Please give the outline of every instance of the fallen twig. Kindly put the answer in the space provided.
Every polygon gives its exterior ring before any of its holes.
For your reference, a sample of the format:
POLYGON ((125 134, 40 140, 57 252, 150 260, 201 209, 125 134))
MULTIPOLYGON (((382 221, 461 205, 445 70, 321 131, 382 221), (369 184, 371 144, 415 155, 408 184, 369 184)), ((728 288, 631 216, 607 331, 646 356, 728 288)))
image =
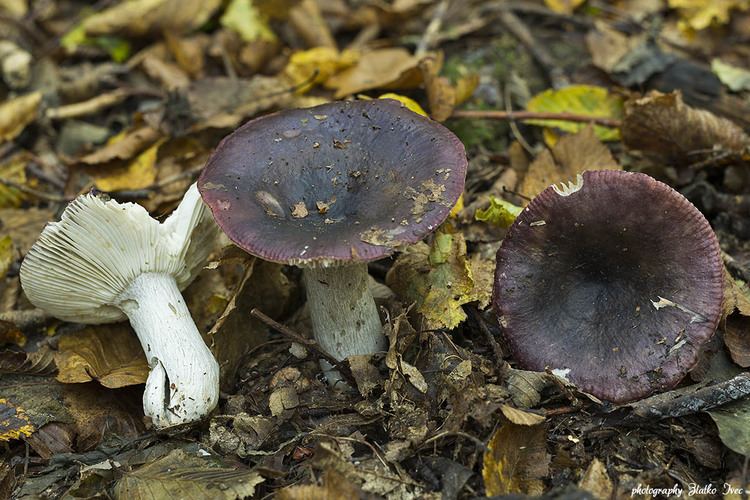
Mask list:
POLYGON ((337 360, 331 355, 320 347, 316 341, 305 338, 290 328, 282 324, 277 322, 256 308, 254 308, 250 311, 250 315, 256 318, 271 328, 287 337, 291 340, 308 348, 316 353, 339 371, 342 376, 347 379, 351 387, 357 387, 356 381, 347 365, 337 360))
POLYGON ((621 121, 613 118, 603 117, 597 117, 567 113, 542 112, 522 111, 478 110, 455 110, 451 117, 454 118, 472 118, 485 119, 508 120, 557 120, 574 122, 591 123, 604 126, 617 128, 621 126, 621 121))

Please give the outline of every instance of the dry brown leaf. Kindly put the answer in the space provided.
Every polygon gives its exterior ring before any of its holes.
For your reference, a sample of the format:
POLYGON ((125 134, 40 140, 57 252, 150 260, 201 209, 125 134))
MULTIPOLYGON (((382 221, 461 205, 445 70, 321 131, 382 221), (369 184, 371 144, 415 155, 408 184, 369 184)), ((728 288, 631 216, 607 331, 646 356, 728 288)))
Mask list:
POLYGON ((355 66, 344 70, 325 81, 325 86, 336 90, 335 95, 336 99, 368 90, 375 89, 405 89, 416 88, 422 81, 421 73, 418 67, 419 60, 404 48, 386 48, 363 53, 355 66))
POLYGON ((150 53, 142 60, 141 64, 147 75, 156 80, 167 90, 171 91, 188 86, 190 82, 189 78, 178 65, 161 59, 150 53))
POLYGON ((608 148, 597 139, 593 127, 588 126, 579 133, 562 137, 551 150, 544 150, 531 164, 519 187, 520 193, 531 198, 535 196, 552 184, 563 182, 574 181, 577 175, 586 170, 620 170, 621 168, 613 158, 608 148))
POLYGON ((309 47, 327 47, 336 48, 336 43, 332 35, 327 23, 322 14, 319 6, 317 0, 302 0, 299 4, 295 6, 288 11, 289 24, 293 27, 309 47))
POLYGON ((25 255, 37 239, 42 230, 46 224, 54 219, 55 215, 52 210, 31 207, 24 209, 17 209, 13 208, 5 209, 0 209, 0 238, 7 236, 11 236, 14 244, 19 250, 21 255, 25 255))
POLYGON ((546 451, 546 430, 545 425, 523 426, 507 422, 495 431, 484 454, 483 474, 486 496, 495 496, 520 493, 528 495, 540 495, 544 489, 543 479, 547 476, 550 458, 546 451))
POLYGON ((161 135, 159 131, 149 126, 143 126, 131 131, 122 133, 110 139, 106 146, 92 153, 81 158, 80 162, 87 165, 96 165, 116 160, 127 160, 132 158, 136 155, 156 142, 161 135))
POLYGON ((278 490, 275 496, 276 500, 316 500, 320 499, 333 500, 352 500, 358 498, 362 498, 362 491, 352 483, 343 475, 331 469, 326 471, 323 476, 323 485, 300 485, 288 487, 278 490))
POLYGON ((36 119, 38 111, 42 98, 42 93, 37 91, 7 100, 0 104, 0 144, 13 139, 21 133, 25 127, 36 119))
POLYGON ((502 405, 501 410, 504 416, 512 423, 517 425, 528 426, 537 425, 545 421, 545 416, 518 409, 508 405, 502 405))
POLYGON ((456 105, 457 101, 456 89, 452 86, 450 82, 446 77, 442 77, 438 74, 442 65, 442 57, 429 56, 422 59, 419 63, 419 67, 421 71, 429 104, 430 112, 430 116, 437 121, 443 121, 451 116, 456 105))
POLYGON ((670 164, 681 165, 698 162, 712 155, 724 153, 739 156, 750 143, 750 139, 739 126, 726 119, 718 117, 708 111, 691 108, 684 103, 679 92, 667 94, 653 92, 646 96, 626 103, 625 114, 621 129, 622 140, 627 148, 640 151, 656 159, 670 164))
POLYGON ((580 488, 587 491, 592 494, 594 498, 600 498, 604 499, 612 497, 613 489, 613 485, 607 473, 606 467, 598 458, 594 458, 589 465, 579 483, 580 488))
POLYGON ((82 21, 82 26, 86 34, 97 35, 125 34, 133 36, 139 36, 149 33, 159 33, 163 31, 185 32, 199 27, 206 22, 221 4, 221 0, 130 0, 118 3, 98 13, 92 15, 82 21))
POLYGON ((96 380, 104 386, 110 388, 116 388, 145 383, 149 372, 149 368, 139 341, 127 325, 122 324, 105 325, 88 327, 78 332, 61 336, 55 360, 59 370, 57 380, 63 383, 82 383, 96 380))
POLYGON ((745 368, 750 367, 750 317, 739 314, 733 314, 726 319, 724 331, 724 341, 733 361, 740 366, 745 368))

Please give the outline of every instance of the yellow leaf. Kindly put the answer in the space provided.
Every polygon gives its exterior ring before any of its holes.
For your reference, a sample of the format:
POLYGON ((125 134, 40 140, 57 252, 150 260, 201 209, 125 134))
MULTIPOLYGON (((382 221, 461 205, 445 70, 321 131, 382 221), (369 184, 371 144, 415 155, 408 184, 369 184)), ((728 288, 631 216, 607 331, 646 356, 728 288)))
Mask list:
POLYGON ((464 207, 464 199, 463 192, 459 197, 456 203, 449 213, 449 217, 453 218, 458 217, 458 216, 463 209, 464 207))
MULTIPOLYGON (((0 165, 0 178, 8 180, 20 185, 25 185, 27 181, 25 170, 28 158, 25 154, 21 153, 12 157, 6 162, 0 165)), ((18 208, 27 197, 23 192, 16 188, 0 183, 0 208, 18 208)))
MULTIPOLYGON (((484 288, 476 285, 473 269, 484 271, 483 266, 475 266, 466 258, 466 243, 461 233, 456 232, 449 226, 444 225, 436 232, 431 247, 424 243, 419 243, 408 248, 398 258, 386 276, 386 284, 406 302, 416 304, 416 309, 425 319, 425 329, 454 328, 467 318, 461 305, 474 301, 485 302, 488 296, 484 288)), ((481 284, 488 283, 485 279, 481 284)))
POLYGON ((163 139, 158 141, 153 145, 142 152, 137 157, 124 167, 119 167, 107 168, 104 172, 93 175, 97 188, 106 192, 125 190, 143 189, 152 185, 156 179, 157 172, 155 166, 159 147, 164 141, 163 139))
POLYGON ((490 224, 504 228, 510 227, 515 219, 521 212, 523 208, 497 197, 491 195, 490 200, 490 206, 484 210, 480 209, 475 212, 475 220, 491 223, 490 224))
MULTIPOLYGON (((618 119, 623 116, 623 101, 619 97, 609 94, 606 88, 587 85, 573 85, 559 90, 549 89, 533 97, 527 104, 527 111, 538 112, 568 113, 593 117, 618 119)), ((586 127, 587 123, 582 123, 558 120, 539 120, 527 120, 526 123, 546 127, 552 127, 568 132, 577 132, 586 127)), ((619 140, 619 129, 595 125, 594 130, 599 139, 605 141, 619 140)))
POLYGON ((8 100, 0 104, 0 144, 13 139, 21 133, 25 127, 36 119, 39 106, 43 95, 37 91, 8 100))
POLYGON ((569 15, 573 13, 579 6, 583 4, 585 0, 545 0, 546 6, 555 12, 561 14, 569 15))
POLYGON ((396 100, 400 102, 406 106, 410 110, 415 113, 419 114, 423 116, 428 116, 424 110, 417 102, 410 98, 399 94, 393 93, 384 93, 377 98, 382 99, 391 99, 396 100))
POLYGON ((544 425, 517 425, 508 421, 495 431, 485 452, 482 472, 486 496, 496 496, 512 494, 540 495, 543 491, 544 487, 542 480, 548 473, 549 456, 546 452, 546 430, 544 425))
POLYGON ((116 388, 145 383, 148 375, 149 368, 139 341, 128 327, 123 324, 118 325, 92 326, 80 331, 62 336, 59 342, 58 351, 55 356, 55 362, 59 371, 56 379, 63 383, 84 383, 95 379, 104 386, 110 388, 116 388))
POLYGON ((729 22, 730 18, 730 13, 732 9, 747 10, 750 5, 750 1, 746 0, 669 0, 669 6, 674 9, 677 9, 682 19, 681 28, 685 30, 702 30, 709 27, 713 24, 723 25, 729 22))
POLYGON ((341 71, 355 64, 359 57, 359 52, 347 49, 342 52, 330 47, 318 47, 293 53, 283 73, 290 78, 295 86, 302 85, 297 93, 305 93, 314 85, 322 83, 341 71))
POLYGON ((7 235, 0 239, 0 278, 4 278, 14 260, 14 248, 11 236, 7 235))
POLYGON ((257 8, 254 4, 252 0, 232 0, 226 9, 220 20, 223 26, 236 32, 240 35, 242 39, 248 42, 252 42, 258 40, 263 40, 272 41, 276 40, 276 36, 268 25, 268 21, 257 8))

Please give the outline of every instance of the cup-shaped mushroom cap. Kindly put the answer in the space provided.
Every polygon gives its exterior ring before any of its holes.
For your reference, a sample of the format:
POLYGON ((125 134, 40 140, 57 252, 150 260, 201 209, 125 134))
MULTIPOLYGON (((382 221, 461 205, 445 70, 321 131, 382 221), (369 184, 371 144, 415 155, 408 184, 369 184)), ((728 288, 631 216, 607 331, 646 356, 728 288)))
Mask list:
POLYGON ((717 238, 705 218, 688 200, 668 186, 644 174, 615 171, 590 171, 562 188, 550 187, 534 198, 510 228, 498 252, 493 303, 513 355, 523 367, 536 370, 558 369, 581 389, 608 401, 627 402, 676 385, 695 364, 702 345, 713 335, 719 320, 723 295, 723 270, 717 238))
POLYGON ((467 162, 463 146, 457 137, 439 123, 414 113, 392 99, 367 101, 335 102, 311 108, 284 111, 252 120, 224 139, 210 158, 198 182, 202 196, 211 209, 218 224, 235 243, 246 251, 270 261, 312 266, 374 260, 390 254, 395 247, 420 240, 444 220, 463 191, 467 162))
POLYGON ((187 192, 177 209, 161 224, 150 216, 144 208, 136 204, 105 200, 93 194, 80 195, 67 206, 58 222, 49 223, 24 259, 19 273, 24 291, 32 303, 56 317, 67 321, 83 323, 107 323, 124 319, 125 315, 117 305, 119 301, 118 296, 140 275, 146 273, 165 273, 173 275, 181 291, 191 282, 200 270, 213 247, 212 242, 217 234, 217 229, 194 183, 187 192))

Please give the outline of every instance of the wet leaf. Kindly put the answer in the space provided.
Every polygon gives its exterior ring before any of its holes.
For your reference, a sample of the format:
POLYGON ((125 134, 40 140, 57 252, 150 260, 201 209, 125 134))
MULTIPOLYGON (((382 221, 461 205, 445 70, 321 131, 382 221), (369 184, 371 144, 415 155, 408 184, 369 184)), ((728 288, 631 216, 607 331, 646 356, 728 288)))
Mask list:
POLYGON ((462 305, 485 297, 487 293, 476 286, 471 265, 466 255, 466 244, 463 236, 444 227, 436 233, 431 247, 422 242, 407 248, 398 258, 386 276, 386 284, 390 287, 406 302, 416 304, 416 310, 425 318, 425 329, 445 328, 454 328, 466 318, 462 305))
MULTIPOLYGON (((558 90, 550 89, 534 96, 527 104, 527 110, 537 112, 569 113, 579 115, 595 117, 619 119, 623 114, 623 102, 621 98, 611 94, 605 88, 587 85, 572 85, 558 90)), ((588 126, 588 124, 557 120, 527 120, 526 123, 553 128, 569 132, 578 132, 588 126)), ((594 130, 599 139, 605 141, 619 140, 620 134, 619 129, 595 125, 594 130)))
POLYGON ((627 148, 641 151, 657 160, 671 164, 681 164, 698 162, 716 153, 732 153, 739 155, 750 140, 741 128, 729 120, 718 117, 706 110, 696 109, 686 105, 678 92, 667 94, 653 92, 645 97, 628 102, 621 129, 623 142, 627 148))
POLYGON ((258 472, 243 467, 228 467, 215 458, 201 457, 187 454, 184 450, 178 449, 159 459, 127 473, 117 482, 114 492, 115 499, 122 500, 137 498, 147 498, 157 500, 167 500, 177 498, 205 498, 234 500, 253 496, 257 485, 265 480, 258 472))
POLYGON ((490 206, 485 209, 478 209, 475 214, 476 221, 482 221, 502 228, 506 228, 510 227, 515 219, 521 212, 523 208, 515 205, 498 197, 490 196, 490 206))
POLYGON ((243 40, 250 42, 261 40, 273 41, 277 38, 268 24, 268 20, 263 15, 254 4, 252 0, 231 0, 220 20, 221 24, 225 27, 237 32, 243 40))
POLYGON ((747 398, 707 411, 716 424, 719 430, 719 436, 724 445, 736 452, 750 458, 750 435, 747 431, 750 426, 750 398, 747 398))
POLYGON ((490 440, 487 450, 484 455, 484 461, 482 473, 487 496, 514 494, 540 495, 544 490, 543 478, 548 474, 549 457, 546 451, 546 430, 544 425, 522 426, 507 422, 497 429, 490 440))
POLYGON ((17 406, 7 399, 0 398, 0 442, 4 442, 25 437, 31 436, 36 429, 26 414, 23 408, 17 406))
POLYGON ((0 144, 13 139, 19 135, 24 129, 28 125, 36 119, 39 108, 42 98, 41 92, 34 92, 10 99, 0 103, 0 144))
POLYGON ((334 98, 339 99, 346 96, 373 89, 391 89, 395 90, 415 88, 423 81, 418 67, 419 59, 403 48, 385 48, 363 53, 354 66, 340 72, 327 80, 324 86, 336 90, 334 98))
POLYGON ((537 156, 528 169, 519 187, 519 192, 525 196, 532 198, 552 184, 567 182, 575 182, 577 175, 587 170, 617 170, 621 168, 613 158, 608 148, 599 141, 591 127, 588 126, 577 134, 562 137, 551 150, 545 150, 537 156))
POLYGON ((59 370, 57 380, 64 383, 81 383, 95 380, 109 388, 116 388, 145 383, 149 372, 149 368, 141 346, 136 336, 126 324, 90 327, 75 333, 65 335, 60 338, 58 349, 55 360, 59 370))

